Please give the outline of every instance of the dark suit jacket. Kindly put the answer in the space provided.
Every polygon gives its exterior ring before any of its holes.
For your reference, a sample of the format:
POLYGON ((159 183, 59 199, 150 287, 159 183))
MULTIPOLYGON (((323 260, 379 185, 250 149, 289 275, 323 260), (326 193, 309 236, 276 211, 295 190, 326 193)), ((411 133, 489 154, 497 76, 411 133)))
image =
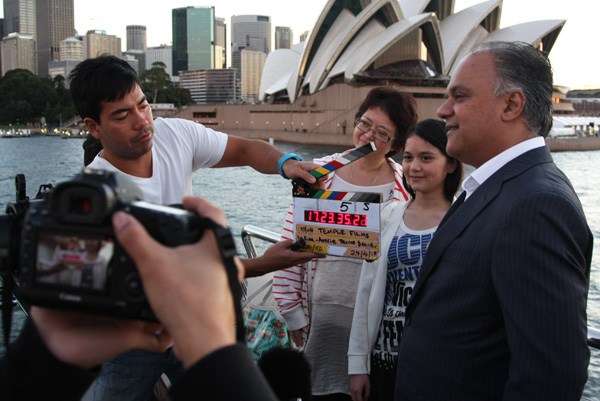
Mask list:
POLYGON ((532 150, 511 161, 488 179, 459 207, 451 208, 432 240, 408 307, 405 328, 399 351, 395 397, 397 401, 427 400, 462 401, 520 400, 579 401, 586 381, 589 352, 587 344, 586 304, 593 239, 579 201, 569 181, 553 162, 546 147, 532 150))

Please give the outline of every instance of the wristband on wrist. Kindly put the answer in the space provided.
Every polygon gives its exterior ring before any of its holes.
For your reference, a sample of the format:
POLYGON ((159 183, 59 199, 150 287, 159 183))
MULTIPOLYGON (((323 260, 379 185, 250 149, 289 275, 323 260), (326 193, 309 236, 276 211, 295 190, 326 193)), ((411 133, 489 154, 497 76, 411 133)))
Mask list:
POLYGON ((304 160, 300 156, 292 152, 287 152, 289 153, 284 153, 279 159, 277 163, 278 169, 279 174, 286 179, 290 179, 285 174, 283 167, 286 162, 291 159, 300 161, 304 160))

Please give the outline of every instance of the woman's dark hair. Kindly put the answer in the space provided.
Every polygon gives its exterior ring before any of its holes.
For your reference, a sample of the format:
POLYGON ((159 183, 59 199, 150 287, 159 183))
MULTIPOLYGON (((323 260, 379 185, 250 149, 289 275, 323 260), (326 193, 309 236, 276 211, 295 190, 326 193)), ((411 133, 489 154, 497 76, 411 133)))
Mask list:
POLYGON ((414 98, 410 95, 388 87, 378 87, 370 90, 365 99, 360 106, 354 118, 359 119, 368 110, 372 108, 379 108, 385 112, 390 120, 396 125, 396 131, 392 143, 392 149, 386 156, 391 156, 398 152, 404 145, 408 135, 412 130, 418 119, 416 109, 416 104, 414 98))
MULTIPOLYGON (((448 160, 455 163, 456 167, 452 173, 448 174, 444 182, 444 196, 451 203, 462 179, 463 168, 461 163, 447 154, 446 149, 447 140, 445 124, 443 121, 432 119, 426 119, 416 124, 413 131, 407 137, 417 136, 437 148, 448 160)), ((404 186, 414 200, 416 194, 409 185, 404 175, 402 179, 404 186)))

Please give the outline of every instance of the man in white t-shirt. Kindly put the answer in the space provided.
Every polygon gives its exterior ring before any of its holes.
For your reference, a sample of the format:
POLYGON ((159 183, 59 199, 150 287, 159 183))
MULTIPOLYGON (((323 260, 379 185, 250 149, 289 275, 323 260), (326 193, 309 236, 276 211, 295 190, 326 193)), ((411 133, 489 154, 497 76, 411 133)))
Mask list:
MULTIPOLYGON (((124 61, 112 55, 82 61, 70 74, 70 89, 74 103, 92 137, 100 142, 102 149, 90 163, 88 167, 120 172, 125 175, 138 185, 146 201, 162 204, 181 203, 183 197, 192 193, 191 175, 198 168, 249 166, 262 173, 269 174, 279 173, 285 178, 299 178, 312 183, 316 180, 307 172, 317 166, 312 163, 302 162, 300 157, 292 153, 283 154, 273 146, 258 140, 251 140, 227 135, 187 120, 159 118, 154 122, 150 106, 140 86, 136 72, 124 61)), ((165 356, 161 354, 140 353, 133 355, 129 353, 103 366, 104 372, 88 394, 93 400, 147 400, 151 394, 152 385, 165 368, 165 356)), ((244 261, 245 268, 251 275, 296 264, 301 260, 308 260, 315 255, 288 250, 290 243, 285 242, 274 245, 263 259, 244 261)))

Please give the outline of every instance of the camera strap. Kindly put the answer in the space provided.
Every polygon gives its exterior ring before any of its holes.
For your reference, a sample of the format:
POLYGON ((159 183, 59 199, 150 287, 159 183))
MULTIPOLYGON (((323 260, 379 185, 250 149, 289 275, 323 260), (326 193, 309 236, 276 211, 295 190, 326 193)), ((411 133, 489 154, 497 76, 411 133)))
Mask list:
POLYGON ((0 260, 0 270, 2 274, 1 301, 1 307, 3 331, 3 341, 5 350, 8 350, 12 326, 13 306, 13 300, 14 280, 11 273, 6 270, 2 260, 0 260))
POLYGON ((227 274, 229 286, 233 298, 235 315, 236 333, 237 342, 245 343, 245 328, 244 324, 241 304, 242 294, 242 289, 240 281, 238 277, 238 270, 234 260, 237 253, 234 239, 229 228, 220 225, 209 219, 207 219, 209 223, 208 226, 214 233, 221 257, 227 274))

